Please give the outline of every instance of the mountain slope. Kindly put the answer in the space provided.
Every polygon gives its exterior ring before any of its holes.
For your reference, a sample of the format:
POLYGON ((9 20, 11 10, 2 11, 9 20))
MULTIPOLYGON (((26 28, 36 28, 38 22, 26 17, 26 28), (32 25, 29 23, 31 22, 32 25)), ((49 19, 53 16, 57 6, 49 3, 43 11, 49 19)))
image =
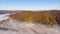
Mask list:
MULTIPOLYGON (((48 25, 52 25, 57 24, 60 22, 57 21, 60 21, 59 17, 60 19, 59 15, 60 17, 59 13, 60 15, 60 10, 50 10, 46 11, 22 11, 22 12, 11 15, 10 16, 11 18, 21 22, 32 22, 37 23, 35 22, 44 24, 48 25)), ((60 24, 59 24, 59 25, 60 25, 60 24)))

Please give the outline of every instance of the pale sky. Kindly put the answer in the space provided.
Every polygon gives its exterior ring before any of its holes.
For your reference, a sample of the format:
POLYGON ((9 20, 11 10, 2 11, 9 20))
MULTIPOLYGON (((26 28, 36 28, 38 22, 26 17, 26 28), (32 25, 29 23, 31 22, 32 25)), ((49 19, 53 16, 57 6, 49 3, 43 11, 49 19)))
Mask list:
POLYGON ((50 9, 48 10, 55 9, 60 9, 60 0, 0 0, 0 10, 45 10, 50 9))

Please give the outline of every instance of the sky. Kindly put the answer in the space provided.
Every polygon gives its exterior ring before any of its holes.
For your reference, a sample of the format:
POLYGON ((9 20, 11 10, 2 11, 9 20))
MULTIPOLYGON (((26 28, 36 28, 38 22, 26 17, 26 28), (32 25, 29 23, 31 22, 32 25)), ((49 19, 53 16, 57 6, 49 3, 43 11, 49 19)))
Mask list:
POLYGON ((55 9, 59 10, 60 8, 60 0, 0 0, 0 10, 48 10, 55 9))

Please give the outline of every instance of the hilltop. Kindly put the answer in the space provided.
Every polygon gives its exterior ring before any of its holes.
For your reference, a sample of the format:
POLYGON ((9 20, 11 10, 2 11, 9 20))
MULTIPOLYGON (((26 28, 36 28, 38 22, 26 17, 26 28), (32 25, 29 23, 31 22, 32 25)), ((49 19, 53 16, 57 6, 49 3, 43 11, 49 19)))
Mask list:
POLYGON ((42 11, 23 11, 10 15, 11 18, 18 21, 23 22, 31 22, 44 24, 49 25, 59 24, 60 26, 59 20, 60 22, 60 17, 59 13, 60 15, 60 10, 44 10, 42 11))

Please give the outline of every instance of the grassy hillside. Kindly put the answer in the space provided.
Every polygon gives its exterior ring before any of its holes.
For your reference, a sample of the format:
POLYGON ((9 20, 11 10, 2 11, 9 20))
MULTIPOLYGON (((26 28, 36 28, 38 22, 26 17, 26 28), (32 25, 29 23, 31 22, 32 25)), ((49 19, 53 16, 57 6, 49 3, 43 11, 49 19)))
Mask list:
MULTIPOLYGON (((56 24, 57 22, 56 20, 57 18, 56 18, 58 16, 59 17, 59 14, 60 14, 60 10, 45 10, 45 11, 22 11, 23 12, 17 13, 10 16, 13 19, 17 20, 17 21, 24 22, 28 21, 28 22, 41 23, 41 24, 52 25, 56 24)), ((59 19, 59 18, 58 19, 59 19)))

